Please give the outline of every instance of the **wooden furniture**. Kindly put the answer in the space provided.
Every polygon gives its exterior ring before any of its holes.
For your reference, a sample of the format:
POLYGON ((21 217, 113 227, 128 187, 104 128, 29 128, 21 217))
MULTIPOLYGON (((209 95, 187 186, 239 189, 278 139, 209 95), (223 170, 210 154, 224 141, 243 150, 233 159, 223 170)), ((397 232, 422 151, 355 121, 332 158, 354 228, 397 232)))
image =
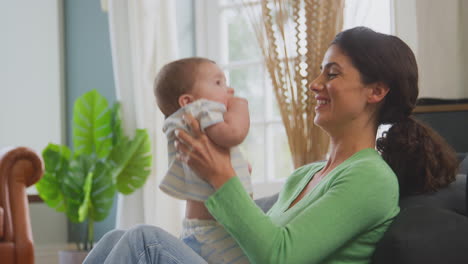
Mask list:
POLYGON ((0 150, 0 262, 4 264, 16 263, 27 264, 34 263, 34 250, 31 226, 29 214, 28 199, 26 191, 27 187, 37 182, 43 176, 43 163, 40 157, 33 150, 23 147, 18 147, 14 148, 5 148, 0 150))

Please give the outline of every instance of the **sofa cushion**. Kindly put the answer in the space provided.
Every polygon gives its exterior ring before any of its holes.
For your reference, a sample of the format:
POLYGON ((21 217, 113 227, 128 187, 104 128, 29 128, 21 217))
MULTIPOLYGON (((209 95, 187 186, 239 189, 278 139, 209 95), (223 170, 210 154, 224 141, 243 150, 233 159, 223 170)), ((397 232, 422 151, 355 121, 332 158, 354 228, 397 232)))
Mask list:
MULTIPOLYGON (((461 161, 459 171, 460 173, 466 175, 464 176, 468 177, 468 154, 467 152, 465 158, 461 161)), ((468 215, 468 180, 464 179, 466 180, 465 197, 465 201, 466 209, 467 214, 465 215, 468 215)))
POLYGON ((459 155, 459 159, 461 159, 459 170, 461 174, 468 174, 468 153, 462 153, 464 154, 459 153, 458 155, 459 155), (460 158, 461 157, 463 157, 463 159, 460 158))
POLYGON ((377 246, 374 254, 372 263, 377 264, 412 264, 416 263, 435 264, 451 264, 468 263, 468 218, 448 210, 430 207, 411 207, 401 211, 377 246))
POLYGON ((458 99, 447 99, 425 98, 419 98, 417 104, 417 110, 419 107, 419 111, 414 111, 414 117, 428 125, 444 138, 449 145, 457 152, 465 153, 468 152, 468 142, 466 139, 466 132, 468 129, 468 122, 465 121, 468 119, 468 110, 466 110, 466 104, 468 104, 468 98, 458 99), (452 110, 448 111, 441 111, 441 106, 448 104, 451 105, 452 110))
POLYGON ((428 207, 433 207, 447 210, 455 212, 463 215, 468 216, 467 209, 466 199, 467 187, 466 174, 458 174, 455 181, 448 186, 436 192, 426 194, 410 196, 402 198, 401 199, 399 204, 402 209, 421 206, 428 207))
POLYGON ((279 194, 278 193, 273 195, 261 198, 255 200, 256 205, 262 209, 262 211, 266 213, 276 202, 278 198, 279 194))

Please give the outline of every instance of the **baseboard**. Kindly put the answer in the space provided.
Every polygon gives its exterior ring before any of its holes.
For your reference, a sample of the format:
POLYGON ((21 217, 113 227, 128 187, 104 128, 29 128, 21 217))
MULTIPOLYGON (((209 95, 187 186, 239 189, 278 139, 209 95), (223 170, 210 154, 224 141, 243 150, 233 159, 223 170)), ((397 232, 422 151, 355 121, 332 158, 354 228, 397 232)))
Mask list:
POLYGON ((47 244, 43 245, 35 245, 34 248, 35 260, 35 264, 58 264, 58 253, 59 251, 64 250, 75 249, 76 246, 73 244, 47 244))

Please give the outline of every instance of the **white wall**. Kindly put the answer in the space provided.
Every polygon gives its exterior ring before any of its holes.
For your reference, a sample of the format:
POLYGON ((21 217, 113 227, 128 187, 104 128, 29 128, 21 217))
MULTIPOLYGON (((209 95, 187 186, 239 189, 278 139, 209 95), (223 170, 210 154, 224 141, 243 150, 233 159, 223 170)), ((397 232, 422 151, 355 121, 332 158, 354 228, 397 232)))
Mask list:
POLYGON ((35 264, 54 264, 58 262, 58 251, 62 250, 70 248, 67 242, 67 223, 65 215, 62 213, 57 212, 53 209, 49 207, 44 203, 30 203, 29 206, 35 251, 35 264))
MULTIPOLYGON (((30 147, 39 153, 49 142, 64 143, 64 109, 62 105, 63 99, 62 35, 61 31, 62 19, 62 0, 0 0, 0 138, 0 146, 25 146, 30 147)), ((57 259, 56 250, 67 246, 67 224, 65 214, 56 212, 43 203, 30 204, 30 214, 35 247, 36 263, 56 263, 57 259)))
POLYGON ((463 79, 463 85, 462 87, 463 91, 462 95, 465 97, 468 97, 468 1, 466 1, 460 0, 460 7, 459 7, 461 18, 461 33, 463 37, 462 38, 462 44, 460 47, 463 57, 462 61, 463 63, 462 71, 463 79))
POLYGON ((416 0, 393 0, 393 11, 394 31, 393 33, 407 43, 417 57, 418 55, 417 30, 416 9, 416 0))
POLYGON ((418 30, 418 58, 420 73, 420 85, 421 91, 420 96, 427 96, 445 98, 457 98, 462 96, 465 87, 463 83, 463 73, 462 69, 463 65, 461 44, 462 40, 461 29, 462 27, 459 10, 459 0, 418 0, 416 6, 418 10, 417 16, 418 30))
POLYGON ((395 34, 403 39, 414 51, 418 62, 420 78, 420 97, 460 98, 468 97, 467 74, 468 49, 466 49, 468 34, 468 4, 466 0, 394 0, 395 26, 395 34))
POLYGON ((59 9, 60 0, 18 0, 12 1, 2 0, 0 6, 1 13, 0 20, 1 29, 0 54, 0 122, 1 126, 0 133, 0 146, 22 145, 30 147, 40 153, 49 142, 63 143, 63 123, 64 110, 62 106, 63 96, 62 63, 61 59, 62 49, 60 33, 61 19, 59 9))

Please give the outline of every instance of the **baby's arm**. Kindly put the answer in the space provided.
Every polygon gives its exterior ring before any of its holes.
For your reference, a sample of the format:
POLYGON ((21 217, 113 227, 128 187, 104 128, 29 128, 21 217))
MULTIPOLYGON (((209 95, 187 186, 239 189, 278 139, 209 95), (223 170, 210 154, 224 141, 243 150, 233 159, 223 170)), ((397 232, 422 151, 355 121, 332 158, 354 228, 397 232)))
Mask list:
POLYGON ((224 121, 211 126, 206 128, 205 130, 209 138, 218 145, 229 148, 240 144, 244 140, 247 135, 249 128, 250 124, 248 108, 248 103, 246 99, 238 97, 232 97, 229 101, 227 106, 227 110, 224 114, 224 121))

